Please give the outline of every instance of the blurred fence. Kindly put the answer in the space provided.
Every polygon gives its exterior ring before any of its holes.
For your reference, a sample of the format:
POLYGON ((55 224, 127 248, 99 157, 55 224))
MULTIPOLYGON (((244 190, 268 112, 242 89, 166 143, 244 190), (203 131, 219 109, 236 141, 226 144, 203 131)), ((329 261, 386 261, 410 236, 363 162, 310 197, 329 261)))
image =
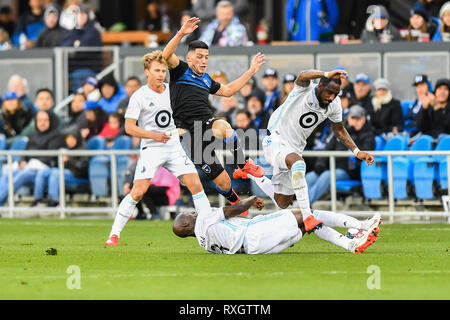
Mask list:
MULTIPOLYGON (((5 170, 7 170, 9 176, 8 183, 8 200, 7 205, 0 207, 0 212, 8 212, 8 217, 13 218, 16 212, 50 212, 59 213, 61 218, 65 218, 66 214, 77 213, 93 214, 106 213, 113 217, 116 213, 118 206, 118 185, 117 156, 130 155, 135 155, 140 152, 137 150, 85 150, 75 151, 62 149, 51 151, 18 151, 14 150, 6 151, 0 151, 0 156, 6 156, 7 161, 5 170), (42 208, 20 207, 15 206, 14 196, 13 175, 13 155, 26 156, 58 156, 59 182, 59 202, 60 206, 56 208, 42 208), (101 155, 110 157, 110 177, 111 195, 109 206, 101 207, 75 207, 67 206, 65 200, 66 192, 64 176, 64 163, 63 158, 65 155, 72 156, 87 156, 91 157, 101 155)), ((446 156, 447 163, 450 163, 450 151, 379 151, 371 153, 375 156, 387 156, 388 192, 388 197, 389 211, 378 211, 384 217, 388 217, 390 223, 395 222, 395 217, 405 216, 418 217, 445 217, 450 224, 450 214, 446 211, 440 211, 436 212, 428 211, 396 211, 395 206, 393 187, 393 179, 392 158, 396 156, 446 156)), ((337 157, 352 157, 353 153, 342 151, 304 151, 304 157, 328 157, 330 162, 331 210, 338 213, 336 205, 337 201, 336 190, 335 162, 337 157)), ((345 213, 356 217, 366 217, 372 214, 370 211, 345 211, 345 213)), ((248 151, 245 155, 255 158, 263 155, 263 151, 248 151)), ((219 205, 224 207, 225 203, 225 199, 221 196, 217 194, 219 205)), ((217 150, 219 158, 223 161, 226 152, 217 150)), ((447 182, 450 187, 450 166, 447 166, 447 182)), ((450 188, 448 188, 448 195, 450 199, 450 188)))

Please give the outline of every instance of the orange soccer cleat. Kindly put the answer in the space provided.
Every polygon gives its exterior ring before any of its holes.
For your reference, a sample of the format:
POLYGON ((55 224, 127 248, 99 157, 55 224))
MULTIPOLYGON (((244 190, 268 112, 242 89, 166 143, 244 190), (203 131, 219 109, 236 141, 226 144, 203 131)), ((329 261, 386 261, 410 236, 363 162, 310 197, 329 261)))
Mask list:
POLYGON ((119 237, 115 234, 113 234, 113 235, 109 237, 109 239, 105 242, 106 246, 116 246, 118 245, 119 237))
POLYGON ((311 215, 304 219, 303 221, 305 228, 305 229, 307 232, 311 232, 323 226, 323 222, 324 221, 315 219, 313 215, 311 215))
POLYGON ((361 244, 354 249, 354 253, 359 254, 363 253, 366 249, 376 241, 379 235, 380 231, 378 227, 377 227, 371 231, 368 236, 365 242, 361 244))
POLYGON ((260 177, 264 176, 265 173, 264 168, 260 167, 262 166, 257 165, 250 159, 248 159, 245 164, 245 165, 242 169, 240 168, 236 169, 233 174, 233 178, 236 179, 240 179, 238 178, 244 179, 248 179, 248 174, 249 174, 255 177, 260 177))

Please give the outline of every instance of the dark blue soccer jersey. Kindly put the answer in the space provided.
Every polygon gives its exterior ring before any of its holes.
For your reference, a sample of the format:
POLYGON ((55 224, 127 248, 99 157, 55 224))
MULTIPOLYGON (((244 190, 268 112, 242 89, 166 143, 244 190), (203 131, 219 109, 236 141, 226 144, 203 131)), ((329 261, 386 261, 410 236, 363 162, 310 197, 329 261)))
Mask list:
POLYGON ((194 121, 205 121, 213 117, 215 111, 209 101, 209 94, 215 94, 220 88, 221 84, 215 81, 205 72, 201 77, 195 74, 186 62, 180 60, 179 65, 170 71, 170 85, 171 105, 173 112, 173 116, 176 126, 193 132, 194 121))

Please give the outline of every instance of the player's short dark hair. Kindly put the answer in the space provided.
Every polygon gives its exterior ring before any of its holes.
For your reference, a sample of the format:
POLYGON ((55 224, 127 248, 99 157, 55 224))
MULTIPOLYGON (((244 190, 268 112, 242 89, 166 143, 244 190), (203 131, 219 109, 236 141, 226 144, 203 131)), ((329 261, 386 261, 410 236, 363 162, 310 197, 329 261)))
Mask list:
POLYGON ((209 49, 209 46, 204 42, 200 40, 195 40, 191 42, 190 42, 188 46, 188 51, 195 51, 197 49, 209 49))
POLYGON ((341 86, 342 82, 340 78, 321 78, 320 81, 325 88, 330 82, 334 82, 340 86, 341 86))

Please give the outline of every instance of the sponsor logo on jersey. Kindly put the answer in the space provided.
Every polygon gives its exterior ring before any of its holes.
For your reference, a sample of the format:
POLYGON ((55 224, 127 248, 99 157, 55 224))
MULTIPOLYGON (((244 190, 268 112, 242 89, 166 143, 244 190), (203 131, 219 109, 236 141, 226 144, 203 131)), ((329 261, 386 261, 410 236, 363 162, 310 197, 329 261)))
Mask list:
POLYGON ((299 120, 299 123, 302 128, 307 129, 313 127, 318 122, 319 118, 317 114, 313 112, 309 112, 302 115, 299 120))

